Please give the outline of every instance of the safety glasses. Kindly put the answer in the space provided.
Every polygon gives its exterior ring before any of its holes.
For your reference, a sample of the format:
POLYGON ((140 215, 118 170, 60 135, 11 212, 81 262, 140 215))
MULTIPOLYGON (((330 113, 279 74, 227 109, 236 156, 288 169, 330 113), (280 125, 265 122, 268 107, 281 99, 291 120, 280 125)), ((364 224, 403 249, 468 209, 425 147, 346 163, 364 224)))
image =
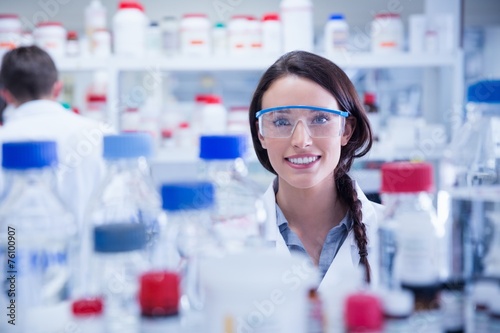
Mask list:
POLYGON ((309 135, 314 138, 320 138, 337 137, 342 135, 345 124, 345 118, 349 116, 349 112, 313 106, 293 105, 289 106, 281 106, 261 110, 256 113, 259 125, 259 132, 263 137, 270 138, 290 138, 300 120, 306 128, 309 135))

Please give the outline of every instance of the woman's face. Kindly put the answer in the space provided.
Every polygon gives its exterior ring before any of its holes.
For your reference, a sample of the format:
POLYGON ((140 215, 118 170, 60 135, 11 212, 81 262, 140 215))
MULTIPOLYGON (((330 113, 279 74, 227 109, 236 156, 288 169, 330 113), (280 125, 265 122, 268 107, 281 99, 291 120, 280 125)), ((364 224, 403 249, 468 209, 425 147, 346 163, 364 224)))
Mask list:
MULTIPOLYGON (((344 133, 336 137, 314 138, 310 136, 306 127, 302 121, 298 122, 291 136, 287 138, 275 138, 263 137, 259 132, 259 139, 262 145, 267 151, 272 166, 280 178, 294 187, 301 188, 311 188, 326 179, 332 180, 333 173, 339 161, 341 149, 348 141, 353 131, 353 122, 349 117, 346 121, 344 133)), ((293 105, 300 105, 315 106, 338 110, 339 106, 333 95, 316 83, 307 79, 296 76, 289 75, 276 80, 263 95, 262 102, 262 109, 280 106, 293 105)))

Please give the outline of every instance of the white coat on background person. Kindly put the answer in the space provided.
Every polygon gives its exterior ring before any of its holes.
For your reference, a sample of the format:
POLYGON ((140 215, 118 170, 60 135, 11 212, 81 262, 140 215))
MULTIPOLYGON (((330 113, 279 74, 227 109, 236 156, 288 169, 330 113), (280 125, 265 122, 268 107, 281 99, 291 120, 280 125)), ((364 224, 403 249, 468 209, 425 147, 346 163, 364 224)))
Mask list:
MULTIPOLYGON (((92 194, 104 176, 104 161, 102 157, 102 141, 103 135, 115 132, 109 125, 92 120, 76 114, 66 109, 56 101, 63 84, 57 80, 57 71, 53 62, 46 52, 36 47, 23 47, 11 51, 4 56, 0 75, 2 82, 2 94, 8 105, 3 115, 3 125, 0 129, 0 144, 11 141, 34 140, 53 140, 57 142, 59 163, 57 170, 57 185, 61 198, 75 217, 81 228, 84 211, 92 194), (29 92, 38 89, 43 90, 31 96, 29 92), (42 84, 50 86, 41 89, 42 84), (37 81, 42 74, 43 78, 37 81)), ((0 186, 3 193, 4 185, 2 179, 0 186)))

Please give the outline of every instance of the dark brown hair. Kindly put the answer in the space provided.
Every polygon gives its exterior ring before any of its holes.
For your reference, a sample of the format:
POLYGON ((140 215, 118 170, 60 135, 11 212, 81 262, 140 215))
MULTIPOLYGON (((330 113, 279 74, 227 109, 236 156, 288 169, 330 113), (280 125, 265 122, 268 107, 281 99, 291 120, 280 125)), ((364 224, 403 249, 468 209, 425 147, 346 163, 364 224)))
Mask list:
POLYGON ((55 65, 51 57, 47 52, 36 46, 30 46, 26 47, 20 47, 12 50, 6 53, 3 58, 0 71, 0 82, 3 87, 12 94, 17 101, 21 103, 42 98, 50 94, 54 85, 58 78, 58 73, 55 65))
POLYGON ((267 152, 262 146, 259 139, 256 124, 256 113, 262 109, 262 99, 264 94, 275 81, 285 76, 292 75, 311 80, 332 94, 338 103, 341 110, 350 112, 350 117, 354 117, 356 121, 353 133, 348 143, 342 147, 339 162, 334 174, 337 190, 341 199, 348 205, 350 214, 353 221, 353 229, 360 256, 360 262, 365 268, 367 281, 370 281, 370 266, 367 259, 367 247, 368 239, 366 233, 366 227, 362 220, 362 205, 352 181, 348 174, 354 159, 365 155, 370 149, 372 145, 372 135, 370 125, 354 86, 343 70, 326 58, 304 51, 293 51, 283 55, 263 74, 254 93, 249 110, 249 123, 255 152, 261 164, 268 170, 276 175, 276 171, 272 168, 267 152))

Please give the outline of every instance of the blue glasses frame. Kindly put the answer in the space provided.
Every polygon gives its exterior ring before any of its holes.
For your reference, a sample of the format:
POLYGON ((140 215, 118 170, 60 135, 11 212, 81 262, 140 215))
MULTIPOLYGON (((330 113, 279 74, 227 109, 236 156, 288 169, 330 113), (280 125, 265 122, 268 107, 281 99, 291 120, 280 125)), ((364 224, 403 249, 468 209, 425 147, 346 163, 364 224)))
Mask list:
POLYGON ((297 105, 290 105, 288 106, 281 106, 264 109, 261 110, 256 113, 256 118, 258 118, 265 114, 270 112, 288 109, 306 109, 314 111, 321 111, 330 113, 338 115, 344 117, 348 117, 350 114, 350 112, 331 109, 320 107, 315 106, 297 105))

